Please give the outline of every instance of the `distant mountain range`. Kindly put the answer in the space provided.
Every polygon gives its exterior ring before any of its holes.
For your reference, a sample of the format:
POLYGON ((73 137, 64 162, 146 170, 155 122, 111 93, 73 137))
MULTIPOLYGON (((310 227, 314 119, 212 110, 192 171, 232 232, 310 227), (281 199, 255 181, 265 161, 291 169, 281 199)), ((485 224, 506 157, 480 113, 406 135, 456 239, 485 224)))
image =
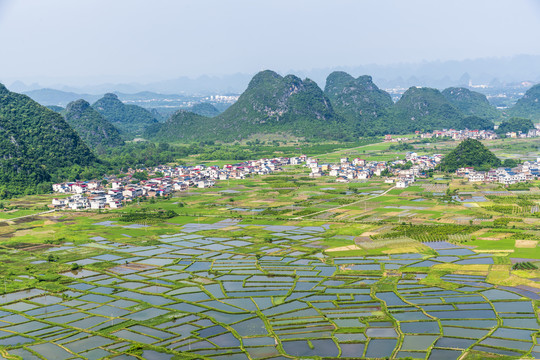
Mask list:
MULTIPOLYGON (((51 105, 65 107, 69 103, 76 100, 83 99, 90 103, 94 103, 105 95, 95 95, 83 93, 66 92, 66 91, 44 88, 25 92, 23 93, 43 105, 47 106, 51 105)), ((147 91, 130 94, 118 92, 113 93, 122 101, 128 103, 135 102, 139 102, 143 104, 151 100, 156 102, 163 101, 174 101, 181 102, 193 100, 192 96, 179 95, 175 94, 163 94, 147 91)))
POLYGON ((466 128, 493 129, 494 123, 515 114, 537 121, 539 120, 538 86, 531 88, 519 102, 518 110, 510 109, 507 115, 489 104, 484 95, 462 87, 446 89, 442 92, 434 88, 410 87, 394 105, 389 94, 377 87, 369 76, 353 77, 343 72, 335 72, 329 75, 324 93, 311 79, 301 79, 293 75, 283 76, 268 70, 254 76, 248 87, 235 104, 216 117, 191 116, 186 112, 179 112, 163 124, 157 124, 144 134, 150 138, 179 141, 218 140, 226 142, 240 140, 260 133, 282 133, 310 139, 320 139, 349 140, 359 136, 371 136, 389 133, 398 134, 447 128, 462 129, 466 128))

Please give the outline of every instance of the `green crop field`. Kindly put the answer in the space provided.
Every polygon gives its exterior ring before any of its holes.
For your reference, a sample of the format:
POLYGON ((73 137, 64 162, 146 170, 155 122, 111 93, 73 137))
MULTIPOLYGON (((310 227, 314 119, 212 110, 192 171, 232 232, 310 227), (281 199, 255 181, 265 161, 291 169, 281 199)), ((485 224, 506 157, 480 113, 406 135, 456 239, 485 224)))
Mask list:
MULTIPOLYGON (((540 302, 540 215, 530 211, 540 200, 538 184, 517 193, 494 184, 469 184, 458 178, 426 178, 405 189, 392 189, 378 177, 362 182, 336 183, 332 177, 308 178, 308 169, 296 166, 268 176, 218 182, 215 187, 176 193, 171 198, 136 201, 119 210, 42 213, 53 196, 35 196, 4 201, 0 221, 0 356, 5 358, 162 359, 289 359, 380 358, 466 359, 538 357, 538 306, 540 302), (159 211, 171 213, 167 218, 158 217, 159 211)), ((365 150, 370 157, 383 156, 388 144, 374 144, 319 156, 327 161, 365 150)))

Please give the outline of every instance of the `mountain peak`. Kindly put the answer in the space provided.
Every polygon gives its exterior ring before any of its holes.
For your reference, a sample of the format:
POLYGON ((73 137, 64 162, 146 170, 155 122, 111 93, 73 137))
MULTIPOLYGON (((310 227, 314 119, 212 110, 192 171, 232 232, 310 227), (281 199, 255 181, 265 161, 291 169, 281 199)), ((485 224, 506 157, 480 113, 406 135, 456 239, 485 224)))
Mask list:
POLYGON ((117 95, 113 93, 108 93, 104 94, 103 98, 108 99, 112 99, 119 100, 117 95))
POLYGON ((261 71, 255 75, 253 77, 249 83, 248 88, 253 88, 265 83, 270 82, 280 81, 283 77, 271 70, 263 70, 265 71, 261 71))
POLYGON ((80 99, 72 102, 67 105, 64 115, 65 119, 87 145, 91 148, 113 147, 123 145, 124 143, 120 136, 120 132, 85 100, 80 99))
POLYGON ((2 169, 2 176, 0 180, 0 186, 17 195, 24 188, 31 190, 40 183, 51 180, 51 175, 74 165, 86 166, 92 164, 96 159, 89 149, 63 118, 60 114, 43 107, 26 95, 11 92, 4 87, 0 86, 1 99, 0 104, 0 169, 2 169))
POLYGON ((67 112, 78 111, 84 111, 91 106, 90 105, 86 100, 80 99, 72 102, 67 105, 66 110, 67 112))
MULTIPOLYGON (((315 82, 309 79, 303 80, 296 76, 290 75, 283 77, 272 71, 266 70, 255 74, 248 87, 235 103, 222 113, 214 118, 208 118, 189 113, 178 113, 174 115, 174 122, 183 126, 182 131, 177 131, 177 138, 186 140, 217 139, 224 141, 230 141, 242 139, 256 134, 277 132, 305 138, 337 138, 337 134, 348 134, 343 129, 343 119, 336 115, 329 100, 315 82)), ((170 134, 162 130, 173 124, 162 125, 155 125, 149 135, 153 137, 170 138, 170 134)))
POLYGON ((325 89, 325 94, 330 100, 336 112, 347 120, 352 128, 361 133, 365 133, 371 129, 371 123, 382 116, 393 104, 391 96, 386 92, 378 88, 372 81, 372 77, 367 75, 361 76, 355 79, 354 77, 345 72, 337 71, 330 74, 327 78, 325 89))
POLYGON ((142 134, 146 126, 156 123, 158 122, 151 113, 144 108, 134 105, 127 105, 119 100, 116 94, 108 93, 95 102, 92 107, 100 113, 103 117, 125 133, 134 136, 142 134))
POLYGON ((472 91, 464 87, 451 87, 442 91, 442 95, 456 108, 466 115, 475 116, 490 120, 496 120, 501 117, 501 113, 493 106, 489 102, 486 96, 478 92, 472 91))

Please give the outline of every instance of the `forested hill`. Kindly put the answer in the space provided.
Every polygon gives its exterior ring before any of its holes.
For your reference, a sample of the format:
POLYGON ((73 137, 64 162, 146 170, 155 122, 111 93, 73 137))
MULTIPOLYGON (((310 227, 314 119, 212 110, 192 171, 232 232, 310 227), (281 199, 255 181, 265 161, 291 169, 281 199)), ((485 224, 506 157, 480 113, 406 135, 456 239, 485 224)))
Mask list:
POLYGON ((501 117, 501 112, 491 105, 485 95, 462 87, 451 87, 442 91, 443 96, 455 107, 465 115, 474 116, 490 120, 499 120, 501 117))
POLYGON ((143 136, 151 140, 155 140, 171 142, 182 141, 197 140, 194 135, 186 132, 186 129, 194 129, 214 126, 212 118, 207 117, 188 111, 180 110, 171 116, 166 122, 155 124, 147 128, 147 129, 143 136))
POLYGON ((272 71, 266 70, 254 76, 245 92, 239 97, 238 101, 221 114, 213 118, 200 118, 196 121, 183 122, 182 134, 177 134, 180 138, 197 141, 202 140, 214 140, 228 142, 243 139, 255 134, 270 133, 286 133, 311 139, 338 139, 349 136, 344 119, 335 113, 330 102, 316 83, 309 79, 302 80, 296 76, 290 75, 283 77, 272 71))
POLYGON ((329 100, 315 82, 309 79, 302 80, 294 75, 288 75, 283 77, 272 71, 267 70, 256 74, 249 84, 247 89, 240 97, 237 102, 216 118, 221 128, 215 134, 229 134, 242 137, 261 132, 288 132, 301 137, 322 139, 327 138, 339 138, 343 133, 344 120, 335 113, 329 100))
POLYGON ((201 103, 193 105, 190 109, 187 110, 189 111, 202 116, 213 117, 219 115, 221 112, 216 107, 209 103, 201 103))
MULTIPOLYGON (((378 88, 373 82, 371 77, 366 75, 355 78, 344 72, 333 72, 328 77, 324 92, 311 80, 289 75, 284 77, 267 69, 254 76, 247 89, 236 102, 224 112, 214 117, 197 117, 187 113, 179 113, 166 124, 151 126, 145 134, 156 140, 175 139, 179 141, 195 141, 206 140, 230 142, 266 133, 284 133, 308 139, 347 140, 364 136, 378 136, 390 133, 401 134, 417 131, 429 131, 448 128, 461 129, 493 129, 494 123, 500 116, 498 110, 491 106, 484 95, 462 88, 448 88, 441 93, 438 89, 414 87, 409 88, 395 104, 388 93, 378 88)), ((193 111, 203 115, 212 115, 212 113, 193 111)))
POLYGON ((158 122, 149 111, 141 107, 134 105, 127 105, 121 102, 115 94, 107 93, 104 97, 96 101, 92 106, 95 109, 106 119, 125 134, 128 137, 133 137, 142 134, 147 126, 154 124, 158 122))
POLYGON ((474 139, 468 139, 463 141, 447 155, 443 159, 440 164, 440 168, 444 171, 453 172, 462 167, 473 167, 477 170, 483 170, 485 171, 500 166, 501 162, 492 152, 479 141, 474 139))
POLYGON ((518 100, 516 104, 508 111, 511 116, 518 117, 527 118, 533 120, 533 122, 540 122, 540 84, 537 84, 529 89, 522 98, 518 100))
POLYGON ((93 149, 101 149, 105 147, 109 147, 120 146, 124 144, 119 131, 86 101, 81 99, 68 104, 64 113, 64 117, 68 123, 88 146, 93 149))
POLYGON ((356 79, 345 72, 337 71, 330 74, 327 78, 324 93, 329 98, 336 113, 345 118, 352 126, 355 132, 360 133, 365 133, 373 121, 385 115, 387 109, 393 106, 393 102, 391 96, 386 92, 378 88, 373 82, 371 76, 361 76, 356 79))
POLYGON ((405 133, 417 131, 428 131, 446 128, 459 128, 464 115, 459 110, 449 103, 439 90, 431 88, 427 88, 411 87, 404 93, 400 99, 387 113, 382 121, 378 121, 376 126, 371 127, 373 131, 395 133, 405 133))
POLYGON ((43 183, 50 180, 54 175, 74 165, 85 166, 91 165, 97 160, 90 150, 68 124, 61 115, 40 105, 27 96, 8 91, 4 86, 0 84, 0 197, 4 197, 10 194, 19 194, 35 190, 43 183))

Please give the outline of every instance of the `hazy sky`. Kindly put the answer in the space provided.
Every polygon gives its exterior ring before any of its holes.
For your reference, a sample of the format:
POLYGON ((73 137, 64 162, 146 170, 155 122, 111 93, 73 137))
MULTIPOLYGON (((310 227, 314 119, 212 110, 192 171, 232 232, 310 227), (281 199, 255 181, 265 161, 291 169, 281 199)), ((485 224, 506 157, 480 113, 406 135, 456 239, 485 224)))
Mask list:
POLYGON ((268 68, 283 72, 293 69, 303 70, 341 66, 474 58, 523 54, 540 54, 540 0, 379 0, 375 1, 359 0, 192 0, 0 0, 0 80, 52 81, 96 83, 102 81, 147 81, 168 79, 184 75, 251 73, 268 68))

